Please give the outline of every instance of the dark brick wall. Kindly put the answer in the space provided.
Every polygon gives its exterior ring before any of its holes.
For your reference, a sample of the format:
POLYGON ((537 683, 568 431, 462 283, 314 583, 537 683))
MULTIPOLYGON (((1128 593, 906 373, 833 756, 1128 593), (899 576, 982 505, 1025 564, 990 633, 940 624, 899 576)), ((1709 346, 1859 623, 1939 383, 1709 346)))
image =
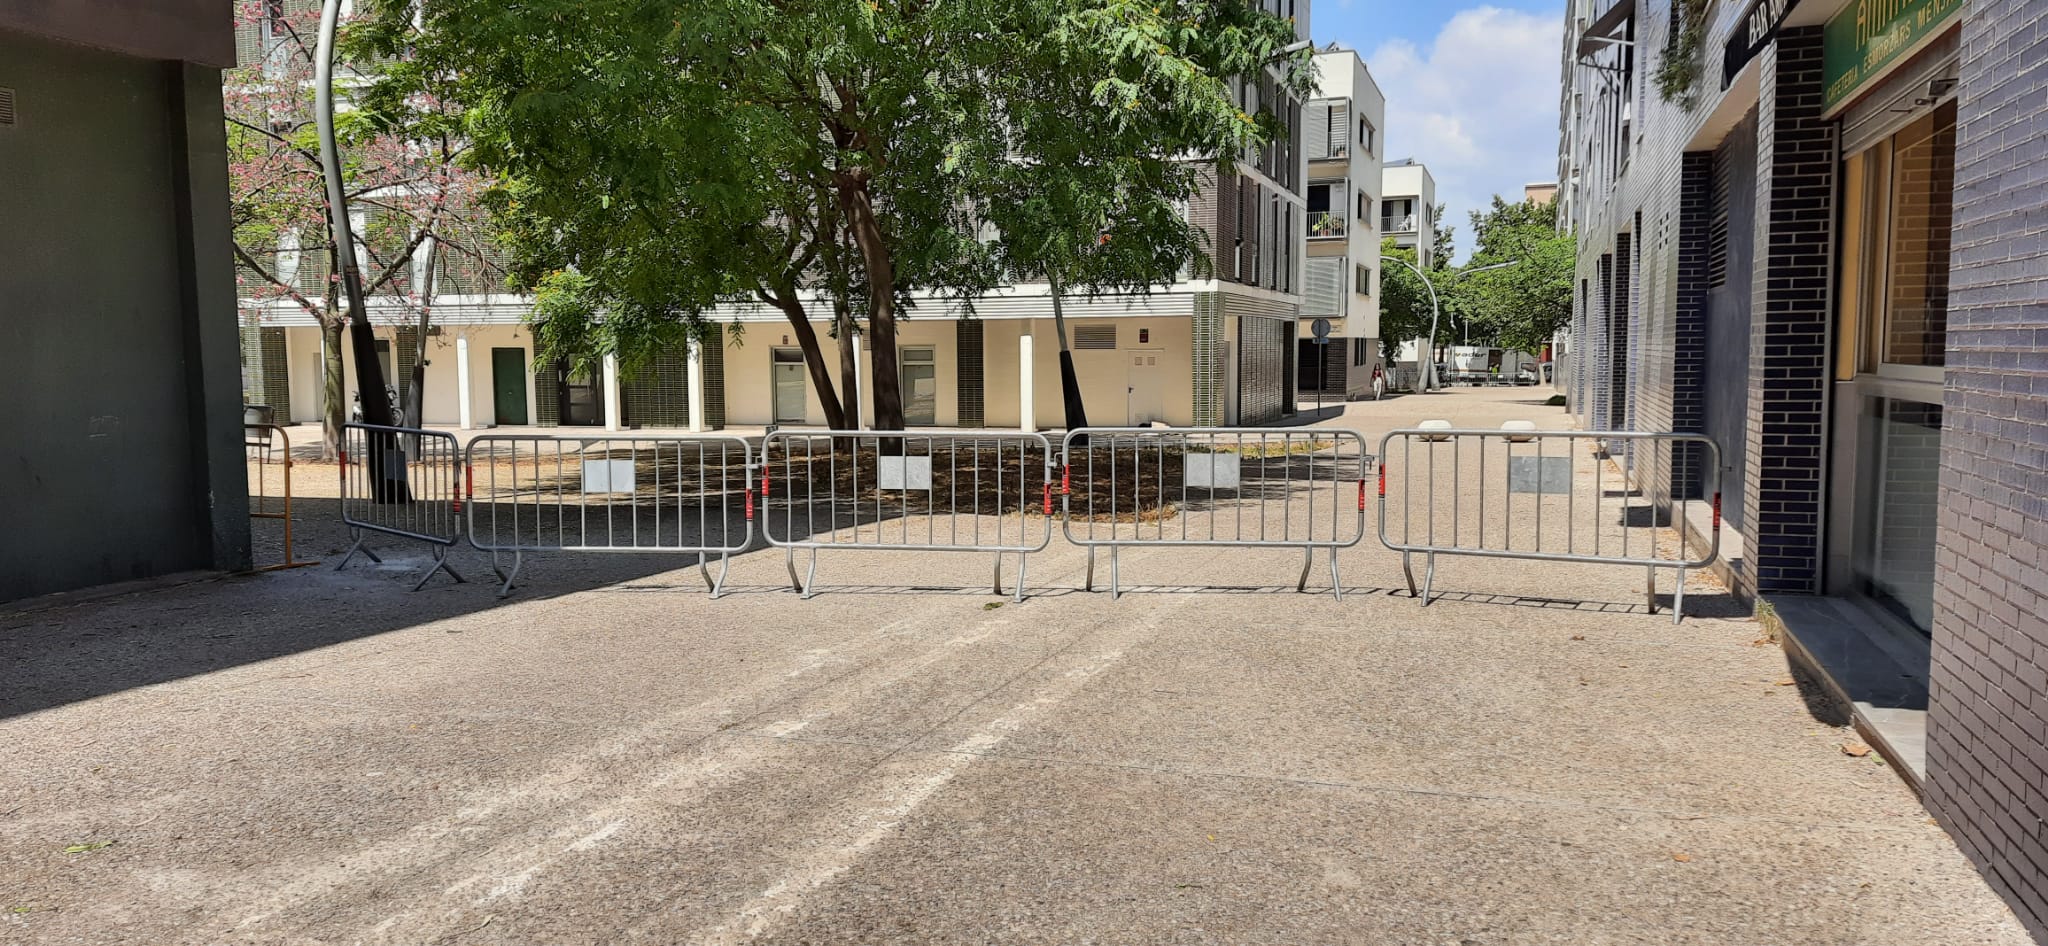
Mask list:
POLYGON ((1768 592, 1817 592, 1819 587, 1830 285, 1832 265, 1833 188, 1837 164, 1834 122, 1822 120, 1822 32, 1818 26, 1782 30, 1777 42, 1761 53, 1756 185, 1757 207, 1749 353, 1749 411, 1745 440, 1745 571, 1736 577, 1749 595, 1768 592))
POLYGON ((2048 211, 2048 191, 2039 170, 2048 153, 2048 34, 2037 25, 2048 17, 2048 0, 1972 0, 1964 13, 1954 229, 1948 317, 1947 374, 1929 721, 1927 802, 2037 937, 2048 939, 2048 709, 2048 457, 2048 211))
MULTIPOLYGON (((1676 303, 1673 315, 1672 361, 1669 416, 1672 431, 1702 433, 1705 429, 1705 352, 1711 195, 1713 186, 1715 158, 1712 152, 1688 152, 1682 158, 1679 220, 1676 250, 1676 303)), ((1675 449, 1670 490, 1677 498, 1700 498, 1706 460, 1704 451, 1682 446, 1675 449)))
POLYGON ((1609 391, 1604 429, 1630 430, 1630 377, 1635 369, 1630 340, 1631 323, 1636 319, 1636 302, 1632 281, 1634 258, 1632 243, 1633 233, 1616 234, 1616 249, 1612 259, 1606 346, 1609 391))

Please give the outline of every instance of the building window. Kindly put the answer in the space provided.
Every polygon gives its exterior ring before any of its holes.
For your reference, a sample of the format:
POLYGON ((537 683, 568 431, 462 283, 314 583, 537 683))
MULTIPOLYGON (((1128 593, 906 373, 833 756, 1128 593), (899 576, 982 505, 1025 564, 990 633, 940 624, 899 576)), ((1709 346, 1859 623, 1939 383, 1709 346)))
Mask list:
POLYGON ((1374 154, 1376 145, 1376 128, 1366 119, 1361 117, 1359 121, 1359 142, 1364 152, 1369 155, 1374 154))
POLYGON ((1931 631, 1941 448, 1942 408, 1939 404, 1879 397, 1868 399, 1863 429, 1869 484, 1862 492, 1863 535, 1859 536, 1857 570, 1864 592, 1923 631, 1931 631))
POLYGON ((1332 238, 1345 236, 1347 231, 1343 187, 1341 183, 1309 184, 1306 193, 1306 205, 1308 229, 1308 236, 1312 238, 1332 238))
POLYGON ((1955 163, 1956 104, 1951 100, 1844 162, 1841 279, 1838 318, 1837 378, 1847 380, 1864 373, 1931 383, 1941 382, 1945 351, 1955 163))

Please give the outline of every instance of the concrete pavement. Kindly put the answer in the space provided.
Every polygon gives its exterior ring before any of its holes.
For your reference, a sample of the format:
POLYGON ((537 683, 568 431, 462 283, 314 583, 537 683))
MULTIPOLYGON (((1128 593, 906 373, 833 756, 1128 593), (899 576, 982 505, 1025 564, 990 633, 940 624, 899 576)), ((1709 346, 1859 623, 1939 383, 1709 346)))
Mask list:
MULTIPOLYGON (((1298 553, 1167 549, 1125 555, 1125 599, 1078 592, 1081 555, 1058 542, 1031 564, 1035 597, 1020 605, 987 595, 984 556, 826 553, 815 601, 784 592, 781 555, 757 551, 735 560, 730 597, 712 602, 682 561, 652 557, 537 559, 509 600, 483 582, 402 591, 423 557, 399 547, 393 568, 275 572, 0 615, 0 940, 25 943, 1382 943, 2023 944, 2027 937, 1897 779, 1852 743, 1811 689, 1791 680, 1781 652, 1701 578, 1684 625, 1641 613, 1640 572, 1458 559, 1438 576, 1445 599, 1427 608, 1384 590, 1400 583, 1397 557, 1368 547, 1344 554, 1347 598, 1293 593, 1298 553)), ((1342 422, 1369 435, 1428 416, 1488 427, 1515 416, 1557 423, 1529 389, 1470 391, 1352 406, 1342 422)), ((325 555, 341 536, 311 523, 301 538, 325 555)))

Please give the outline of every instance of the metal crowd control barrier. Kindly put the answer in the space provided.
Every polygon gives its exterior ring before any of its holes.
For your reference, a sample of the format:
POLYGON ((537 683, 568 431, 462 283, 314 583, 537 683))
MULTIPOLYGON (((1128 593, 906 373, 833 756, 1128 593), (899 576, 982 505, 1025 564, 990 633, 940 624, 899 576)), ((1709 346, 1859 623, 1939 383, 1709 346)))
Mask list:
POLYGON ((1120 596, 1119 550, 1124 547, 1177 546, 1300 548, 1305 555, 1296 591, 1305 591, 1316 549, 1328 550, 1333 597, 1342 598, 1337 551, 1357 545, 1365 535, 1366 476, 1373 461, 1357 431, 1320 428, 1280 429, 1267 428, 1087 428, 1070 431, 1063 440, 1064 470, 1062 485, 1065 538, 1088 551, 1086 588, 1092 591, 1096 549, 1110 549, 1112 598, 1120 596))
POLYGON ((792 585, 808 599, 814 594, 819 549, 903 550, 994 553, 994 593, 1003 595, 1001 566, 1005 553, 1020 556, 1014 599, 1023 601, 1029 554, 1047 549, 1052 535, 1052 447, 1041 434, 992 432, 784 431, 768 433, 762 444, 760 485, 764 534, 772 545, 784 548, 792 585), (794 557, 799 549, 811 552, 807 577, 798 579, 794 557))
POLYGON ((416 592, 438 571, 445 571, 457 582, 465 581, 446 561, 450 549, 462 534, 461 450, 453 434, 413 428, 352 423, 344 426, 343 449, 340 458, 342 520, 350 529, 354 542, 336 569, 344 568, 358 551, 379 562, 383 560, 365 544, 369 531, 427 542, 435 547, 433 564, 414 586, 416 592))
POLYGON ((282 521, 282 540, 283 562, 255 567, 255 571, 272 571, 318 565, 318 561, 301 561, 294 558, 292 471, 294 464, 289 436, 283 428, 269 422, 251 422, 245 419, 245 458, 256 465, 253 479, 251 519, 273 519, 282 521), (271 511, 270 470, 275 464, 280 470, 281 510, 271 511), (273 455, 281 455, 281 462, 273 464, 273 455))
POLYGON ((1705 435, 1649 432, 1454 429, 1447 426, 1395 430, 1382 438, 1379 489, 1379 539, 1388 549, 1401 552, 1410 592, 1428 605, 1439 554, 1645 567, 1650 612, 1657 610, 1656 573, 1661 567, 1677 570, 1674 623, 1683 616, 1685 572, 1709 566, 1718 558, 1720 535, 1720 455, 1717 445, 1705 435), (1696 503, 1707 503, 1712 525, 1703 544, 1690 538, 1684 526, 1696 503), (1624 470, 1607 459, 1607 445, 1618 441, 1636 444, 1632 469, 1624 470), (1411 563, 1416 553, 1427 557, 1423 584, 1418 592, 1411 563), (1697 488, 1685 480, 1699 470, 1697 488))
POLYGON ((747 440, 734 436, 586 436, 485 435, 472 438, 465 452, 468 538, 474 547, 491 554, 493 568, 503 583, 499 596, 509 594, 528 552, 588 552, 696 554, 698 568, 714 598, 721 596, 732 553, 747 550, 753 539, 752 462, 747 440), (715 554, 722 563, 716 580, 711 576, 707 561, 715 554), (506 553, 512 558, 509 570, 502 565, 506 553))

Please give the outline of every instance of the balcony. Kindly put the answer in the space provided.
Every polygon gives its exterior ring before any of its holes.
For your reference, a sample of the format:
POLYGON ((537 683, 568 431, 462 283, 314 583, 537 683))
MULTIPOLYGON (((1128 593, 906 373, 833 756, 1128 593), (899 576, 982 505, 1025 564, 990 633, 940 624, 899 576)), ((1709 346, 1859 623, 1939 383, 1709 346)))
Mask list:
POLYGON ((1325 211, 1310 211, 1307 220, 1307 236, 1312 239, 1332 239, 1345 237, 1347 233, 1347 219, 1341 214, 1325 211))
POLYGON ((1382 216, 1381 221, 1381 231, 1386 234, 1405 233, 1412 233, 1417 231, 1415 214, 1400 216, 1382 216))

